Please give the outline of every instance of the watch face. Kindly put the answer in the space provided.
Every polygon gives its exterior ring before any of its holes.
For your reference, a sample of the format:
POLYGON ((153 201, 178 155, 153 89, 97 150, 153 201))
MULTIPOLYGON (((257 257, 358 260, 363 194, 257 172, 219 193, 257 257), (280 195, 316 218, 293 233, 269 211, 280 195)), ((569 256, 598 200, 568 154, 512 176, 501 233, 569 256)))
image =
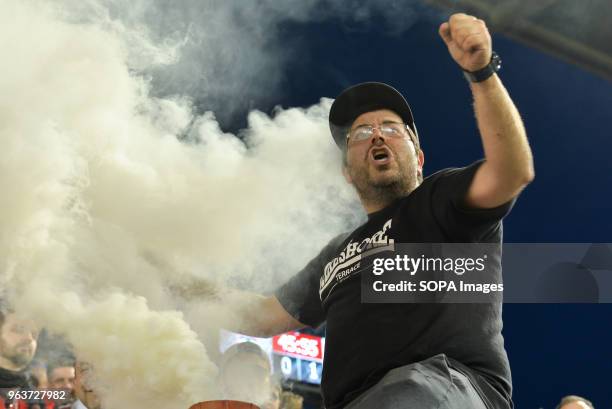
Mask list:
POLYGON ((492 55, 491 63, 490 64, 492 68, 493 68, 495 72, 499 71, 499 70, 501 67, 502 62, 501 59, 497 53, 493 52, 492 55))

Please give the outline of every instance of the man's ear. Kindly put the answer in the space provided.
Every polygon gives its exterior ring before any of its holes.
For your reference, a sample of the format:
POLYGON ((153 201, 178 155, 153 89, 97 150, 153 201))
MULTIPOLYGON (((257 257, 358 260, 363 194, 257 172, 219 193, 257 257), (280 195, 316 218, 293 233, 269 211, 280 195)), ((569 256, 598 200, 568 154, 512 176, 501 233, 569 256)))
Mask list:
POLYGON ((418 153, 417 157, 418 155, 417 161, 418 159, 418 171, 422 176, 423 171, 424 159, 424 155, 423 151, 419 149, 418 153))
POLYGON ((343 164, 342 168, 342 172, 344 176, 347 183, 352 184, 353 182, 351 177, 349 173, 347 165, 343 164))

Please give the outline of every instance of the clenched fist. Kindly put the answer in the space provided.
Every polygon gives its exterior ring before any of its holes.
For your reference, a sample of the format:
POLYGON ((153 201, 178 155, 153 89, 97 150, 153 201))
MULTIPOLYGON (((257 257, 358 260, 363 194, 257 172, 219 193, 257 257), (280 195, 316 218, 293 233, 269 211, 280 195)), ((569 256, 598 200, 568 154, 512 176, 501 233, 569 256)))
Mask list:
POLYGON ((492 53, 492 42, 490 34, 483 20, 477 18, 463 13, 459 13, 451 16, 448 22, 444 22, 439 28, 439 33, 447 46, 452 57, 463 70, 472 72, 482 69, 490 62, 492 53))

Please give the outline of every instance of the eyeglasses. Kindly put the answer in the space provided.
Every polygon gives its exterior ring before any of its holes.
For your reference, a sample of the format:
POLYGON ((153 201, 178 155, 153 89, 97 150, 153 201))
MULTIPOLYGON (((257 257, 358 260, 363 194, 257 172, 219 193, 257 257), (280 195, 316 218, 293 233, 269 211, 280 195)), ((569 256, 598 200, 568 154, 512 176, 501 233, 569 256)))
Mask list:
POLYGON ((347 135, 347 142, 351 142, 356 143, 370 139, 373 134, 375 129, 378 129, 383 137, 402 138, 406 136, 407 132, 410 132, 408 125, 401 123, 389 122, 379 126, 363 125, 351 130, 347 135))

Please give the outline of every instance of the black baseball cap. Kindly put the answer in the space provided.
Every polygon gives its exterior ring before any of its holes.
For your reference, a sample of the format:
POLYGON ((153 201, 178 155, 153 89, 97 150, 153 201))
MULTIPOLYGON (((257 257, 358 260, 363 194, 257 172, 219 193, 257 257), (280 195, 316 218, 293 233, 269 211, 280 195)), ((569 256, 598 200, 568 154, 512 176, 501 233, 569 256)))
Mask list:
POLYGON ((418 136, 410 107, 406 100, 399 91, 389 85, 379 82, 365 82, 350 87, 346 89, 337 97, 332 105, 329 116, 329 124, 332 135, 336 143, 341 150, 346 150, 346 137, 348 130, 355 119, 363 113, 381 109, 388 109, 393 111, 398 114, 406 124, 410 127, 417 139, 414 143, 418 143, 418 136))

